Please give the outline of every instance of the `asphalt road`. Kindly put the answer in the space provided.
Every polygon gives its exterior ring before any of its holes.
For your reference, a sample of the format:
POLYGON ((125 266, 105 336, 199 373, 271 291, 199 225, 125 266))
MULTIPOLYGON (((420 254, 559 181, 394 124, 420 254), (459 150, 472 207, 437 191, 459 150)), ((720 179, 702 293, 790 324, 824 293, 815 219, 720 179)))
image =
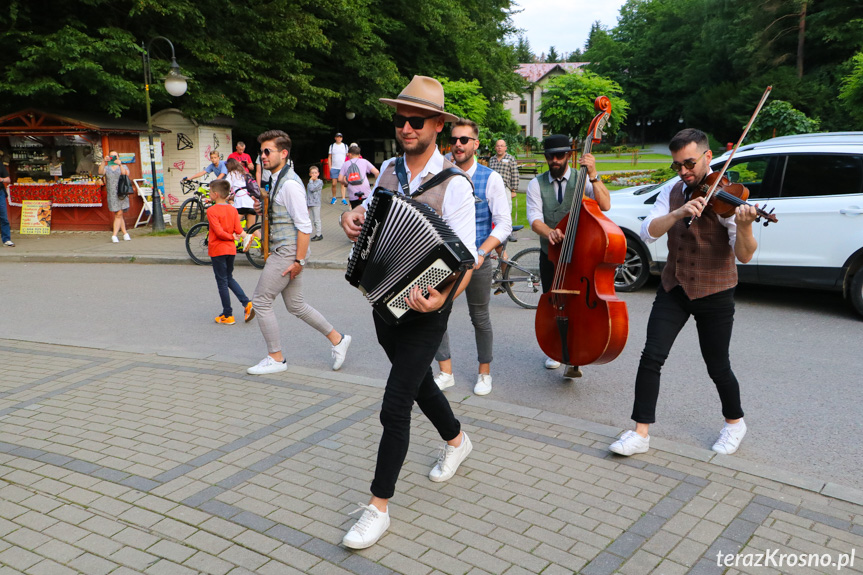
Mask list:
MULTIPOLYGON (((862 489, 863 435, 860 394, 863 369, 863 324, 837 294, 740 286, 731 361, 739 380, 749 433, 737 456, 862 489)), ((48 264, 4 263, 0 269, 0 300, 3 304, 0 338, 193 357, 214 357, 239 364, 237 370, 258 362, 266 352, 256 323, 221 326, 212 322, 220 308, 211 268, 178 265, 48 264)), ((629 427, 634 379, 656 282, 636 294, 621 294, 630 312, 630 341, 619 358, 607 365, 586 367, 583 379, 566 382, 557 371, 546 371, 533 331, 533 312, 516 307, 505 294, 492 297, 492 316, 495 328, 494 388, 490 398, 547 410, 610 425, 629 427)), ((709 449, 722 424, 718 398, 701 359, 693 321, 682 331, 666 365, 655 424, 650 434, 709 449)), ((312 269, 305 272, 305 298, 341 330, 354 338, 343 372, 385 380, 388 362, 375 340, 370 308, 338 271, 312 269)), ((325 370, 331 361, 328 341, 278 307, 284 348, 289 364, 325 370)), ((457 384, 447 394, 470 395, 475 378, 475 347, 464 299, 458 301, 449 324, 457 384)), ((237 269, 236 278, 251 296, 259 272, 247 266, 237 269)))

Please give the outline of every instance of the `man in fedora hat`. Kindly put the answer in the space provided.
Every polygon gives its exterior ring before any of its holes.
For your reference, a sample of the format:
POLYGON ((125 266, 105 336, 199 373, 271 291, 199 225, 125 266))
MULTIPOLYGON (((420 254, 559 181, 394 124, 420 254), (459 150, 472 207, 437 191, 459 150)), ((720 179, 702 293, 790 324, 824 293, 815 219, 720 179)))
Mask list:
MULTIPOLYGON (((549 170, 535 177, 528 185, 526 195, 526 214, 532 228, 540 237, 541 246, 540 261, 540 273, 543 293, 547 293, 551 287, 554 275, 554 263, 548 259, 548 247, 562 242, 564 234, 555 228, 565 215, 569 213, 578 176, 569 166, 572 151, 569 135, 555 134, 545 138, 543 142, 544 153, 549 170)), ((592 154, 584 154, 579 160, 580 165, 586 168, 588 180, 585 185, 584 195, 596 200, 601 210, 606 211, 611 207, 609 191, 600 179, 595 166, 595 159, 592 154)), ((564 373, 565 378, 581 377, 582 373, 578 366, 566 366, 564 373)), ((562 364, 550 358, 546 358, 544 366, 548 369, 557 369, 562 364)))
MULTIPOLYGON (((415 401, 446 443, 428 478, 435 482, 443 482, 451 478, 472 449, 470 440, 462 430, 445 396, 434 381, 431 365, 446 330, 450 307, 442 308, 452 289, 457 297, 469 283, 472 271, 468 271, 458 286, 451 284, 440 292, 430 287, 427 299, 416 286, 408 298, 408 307, 425 314, 407 324, 391 327, 373 312, 377 338, 392 364, 385 388, 380 417, 383 427, 369 505, 359 507, 364 513, 343 538, 343 545, 356 549, 366 548, 376 543, 389 526, 388 501, 394 494, 396 481, 408 451, 412 406, 415 401)), ((444 110, 444 93, 442 85, 432 77, 415 76, 396 98, 379 100, 396 108, 394 119, 396 138, 404 151, 404 157, 391 159, 382 165, 376 186, 395 191, 413 193, 423 184, 445 169, 453 166, 438 150, 434 142, 446 123, 458 119, 444 110)), ((476 258, 476 228, 473 189, 467 174, 461 173, 423 191, 413 198, 430 206, 442 217, 476 258)), ((341 220, 346 235, 353 240, 359 236, 370 197, 363 204, 344 214, 341 220)))

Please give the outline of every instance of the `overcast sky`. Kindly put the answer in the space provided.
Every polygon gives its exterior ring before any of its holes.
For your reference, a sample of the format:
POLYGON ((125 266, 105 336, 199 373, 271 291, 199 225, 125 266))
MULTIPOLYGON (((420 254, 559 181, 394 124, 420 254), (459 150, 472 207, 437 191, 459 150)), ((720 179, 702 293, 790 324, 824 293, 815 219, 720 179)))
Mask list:
POLYGON ((592 23, 597 20, 610 29, 616 25, 620 7, 624 4, 626 0, 515 0, 522 10, 512 18, 517 27, 523 29, 534 53, 538 55, 547 51, 552 44, 559 53, 564 52, 568 53, 583 48, 588 36, 592 23))

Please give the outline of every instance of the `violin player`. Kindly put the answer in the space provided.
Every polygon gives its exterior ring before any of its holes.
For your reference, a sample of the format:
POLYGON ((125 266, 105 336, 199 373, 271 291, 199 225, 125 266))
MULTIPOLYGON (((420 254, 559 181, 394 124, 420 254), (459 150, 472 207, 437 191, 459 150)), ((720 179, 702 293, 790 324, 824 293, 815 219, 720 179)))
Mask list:
POLYGON ((648 322, 646 342, 637 371, 632 419, 636 422, 635 430, 626 431, 608 448, 615 453, 626 456, 649 451, 649 425, 655 422, 655 411, 659 390, 661 369, 678 334, 691 316, 695 317, 702 356, 720 397, 725 423, 712 449, 717 453, 729 455, 736 452, 746 432, 738 382, 731 368, 729 354, 735 307, 734 293, 738 278, 735 259, 743 263, 751 260, 758 245, 751 227, 757 216, 756 206, 746 204, 738 206, 731 217, 720 217, 708 205, 705 196, 693 197, 709 174, 712 156, 706 134, 697 129, 687 128, 677 133, 669 144, 673 162, 670 167, 680 174, 681 181, 661 192, 641 228, 641 237, 647 244, 668 233, 668 257, 648 322))

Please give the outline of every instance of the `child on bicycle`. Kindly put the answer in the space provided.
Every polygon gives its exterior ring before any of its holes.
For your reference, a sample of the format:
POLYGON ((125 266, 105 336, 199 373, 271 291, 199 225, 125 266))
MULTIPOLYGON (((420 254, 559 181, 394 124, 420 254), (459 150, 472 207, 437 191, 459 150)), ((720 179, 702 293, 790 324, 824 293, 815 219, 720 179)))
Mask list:
POLYGON ((310 217, 314 225, 313 234, 309 241, 319 241, 323 239, 322 235, 321 212, 321 194, 323 187, 323 181, 319 179, 319 168, 315 165, 311 165, 309 172, 309 180, 306 187, 307 205, 310 217))
POLYGON ((214 319, 216 323, 230 325, 235 323, 231 307, 229 289, 239 299, 244 309, 244 319, 248 323, 255 315, 252 303, 233 277, 233 268, 236 255, 236 240, 242 239, 245 245, 252 238, 241 228, 240 217, 236 209, 227 202, 231 191, 231 185, 226 179, 212 181, 210 188, 210 194, 215 204, 206 211, 209 224, 208 253, 212 261, 212 265, 223 309, 221 314, 214 319))

